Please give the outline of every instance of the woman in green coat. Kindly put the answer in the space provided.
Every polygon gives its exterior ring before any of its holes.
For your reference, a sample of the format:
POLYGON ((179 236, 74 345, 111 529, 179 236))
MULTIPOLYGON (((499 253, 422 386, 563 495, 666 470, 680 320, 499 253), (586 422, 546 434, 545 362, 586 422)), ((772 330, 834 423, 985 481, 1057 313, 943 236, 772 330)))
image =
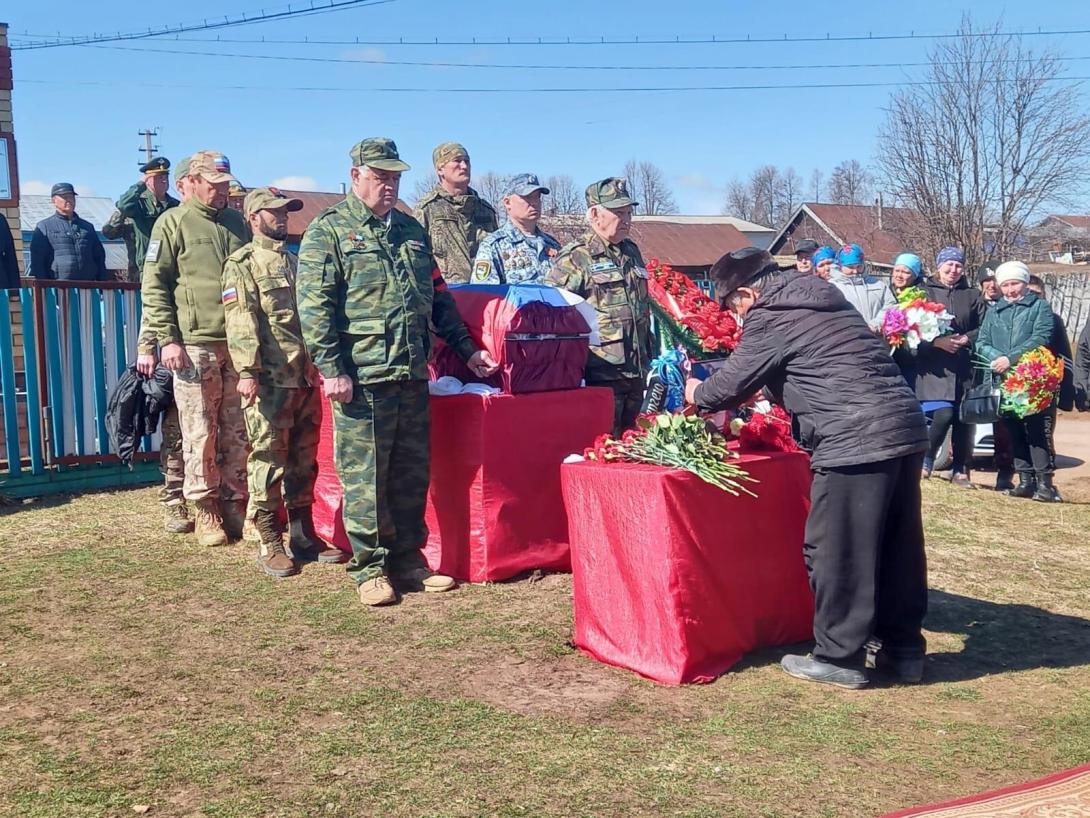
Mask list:
MULTIPOLYGON (((1002 375, 1017 364, 1022 355, 1049 343, 1053 325, 1052 311, 1048 303, 1027 289, 1031 271, 1021 261, 1002 263, 996 271, 996 278, 1002 297, 986 314, 976 341, 976 352, 988 360, 993 372, 1002 375)), ((1045 421, 1046 411, 1022 418, 1004 413, 1001 418, 1011 440, 1015 466, 1020 476, 1020 484, 1008 492, 1013 497, 1030 497, 1043 502, 1053 502, 1052 475, 1045 421)))

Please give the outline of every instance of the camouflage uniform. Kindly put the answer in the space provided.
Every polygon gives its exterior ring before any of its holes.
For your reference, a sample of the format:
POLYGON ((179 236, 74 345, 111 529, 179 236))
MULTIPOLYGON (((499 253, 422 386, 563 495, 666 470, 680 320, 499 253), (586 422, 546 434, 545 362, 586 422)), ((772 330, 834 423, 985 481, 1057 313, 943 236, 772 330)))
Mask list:
POLYGON ((251 508, 278 511, 285 497, 287 508, 300 508, 312 505, 314 482, 317 474, 316 457, 321 415, 320 395, 316 389, 317 379, 304 347, 295 300, 296 257, 285 248, 284 243, 256 234, 252 242, 228 257, 223 271, 223 293, 228 349, 240 379, 253 378, 259 383, 256 401, 243 409, 251 452, 246 466, 251 508))
MULTIPOLYGON (((642 405, 644 390, 654 347, 650 326, 650 311, 646 271, 639 248, 628 238, 617 245, 608 244, 591 229, 584 236, 562 248, 546 278, 546 283, 566 289, 584 298, 598 311, 600 343, 591 348, 585 376, 588 385, 610 386, 615 392, 614 433, 632 427, 642 405)), ((587 204, 616 208, 635 204, 628 196, 623 180, 607 179, 591 185, 587 192, 587 204)))
MULTIPOLYGON (((164 482, 159 495, 161 503, 165 506, 181 505, 185 502, 183 492, 185 472, 180 422, 176 403, 172 401, 163 417, 161 425, 160 464, 164 482)), ((139 354, 156 354, 157 346, 156 337, 141 326, 137 348, 139 354)))
POLYGON ((123 240, 126 248, 126 255, 128 264, 126 272, 118 276, 119 280, 135 283, 139 283, 141 276, 141 267, 136 261, 136 255, 135 232, 132 221, 119 211, 115 211, 109 219, 102 227, 101 231, 104 237, 111 240, 123 240))
MULTIPOLYGON (((142 287, 145 327, 161 344, 182 343, 193 366, 174 375, 174 396, 180 419, 185 463, 185 499, 193 501, 216 499, 239 501, 246 499, 246 434, 237 387, 238 376, 228 353, 222 295, 222 270, 225 259, 252 238, 240 212, 229 209, 217 210, 191 198, 184 205, 168 210, 154 223, 144 268, 142 287)), ((191 173, 215 179, 230 172, 224 156, 204 151, 191 157, 191 173)))
POLYGON ((498 228, 496 211, 471 188, 465 195, 453 196, 438 186, 418 202, 414 210, 414 216, 424 227, 431 241, 434 255, 445 279, 452 283, 469 283, 471 267, 483 238, 498 228))
MULTIPOLYGON (((304 338, 315 365, 325 379, 347 375, 353 380, 353 397, 347 404, 334 403, 334 459, 344 491, 343 523, 354 553, 346 569, 356 582, 425 567, 420 550, 427 538, 424 513, 429 476, 429 410, 427 385, 431 327, 466 360, 477 352, 443 280, 429 246, 427 235, 417 221, 394 209, 384 218, 377 216, 351 191, 345 200, 324 211, 308 226, 300 247, 297 293, 304 338)), ((366 164, 382 170, 407 170, 390 139, 368 139, 358 144, 350 153, 356 167, 366 164)))

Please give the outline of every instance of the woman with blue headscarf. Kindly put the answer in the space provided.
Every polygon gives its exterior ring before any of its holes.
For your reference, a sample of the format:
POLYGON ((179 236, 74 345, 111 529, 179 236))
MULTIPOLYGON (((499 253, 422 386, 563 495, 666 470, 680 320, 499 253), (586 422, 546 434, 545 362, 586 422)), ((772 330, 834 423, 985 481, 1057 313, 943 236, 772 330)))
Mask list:
MULTIPOLYGON (((896 257, 890 278, 890 289, 895 297, 899 297, 905 290, 919 285, 922 277, 922 261, 917 255, 910 253, 902 253, 896 257)), ((915 351, 903 345, 893 350, 893 357, 910 388, 915 389, 916 377, 916 370, 915 351)))
POLYGON ((877 278, 866 273, 864 251, 859 244, 851 244, 843 247, 837 254, 838 269, 834 270, 829 280, 845 297, 848 301, 862 316, 872 331, 876 333, 880 332, 882 323, 882 314, 885 309, 896 304, 895 300, 887 285, 877 278))

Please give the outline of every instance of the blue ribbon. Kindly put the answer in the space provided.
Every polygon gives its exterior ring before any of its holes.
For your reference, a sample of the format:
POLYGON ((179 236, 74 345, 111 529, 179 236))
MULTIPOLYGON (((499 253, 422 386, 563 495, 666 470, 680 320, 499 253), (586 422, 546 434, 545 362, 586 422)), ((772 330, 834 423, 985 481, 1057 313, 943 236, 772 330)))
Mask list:
POLYGON ((666 394, 663 409, 670 412, 678 411, 684 407, 684 395, 685 381, 682 368, 686 359, 685 355, 678 350, 674 349, 665 352, 651 362, 651 368, 666 389, 666 394))

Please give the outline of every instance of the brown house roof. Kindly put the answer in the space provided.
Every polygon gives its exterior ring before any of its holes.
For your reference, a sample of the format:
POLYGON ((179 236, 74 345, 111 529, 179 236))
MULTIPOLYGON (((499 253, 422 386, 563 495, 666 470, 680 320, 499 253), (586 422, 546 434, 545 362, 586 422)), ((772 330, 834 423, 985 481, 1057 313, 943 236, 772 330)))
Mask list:
POLYGON ((923 218, 915 211, 907 208, 806 203, 799 207, 772 243, 770 250, 773 254, 792 255, 797 242, 803 239, 811 239, 834 247, 849 243, 857 243, 861 245, 869 262, 884 266, 891 266, 894 258, 902 252, 910 251, 919 244, 919 238, 923 235, 923 218), (811 231, 798 229, 807 214, 818 226, 818 235, 807 235, 811 231))
POLYGON ((1075 229, 1084 230, 1090 230, 1090 215, 1052 215, 1048 218, 1063 222, 1075 229))
MULTIPOLYGON (((326 209, 344 200, 345 193, 337 193, 289 190, 281 188, 281 192, 287 197, 300 199, 303 203, 303 209, 289 214, 288 229, 289 241, 298 241, 309 224, 326 209)), ((229 203, 231 207, 242 211, 243 196, 232 196, 229 203)), ((396 208, 408 215, 412 215, 412 209, 403 201, 399 199, 396 208)))
POLYGON ((657 221, 635 221, 632 226, 631 237, 638 245, 645 260, 655 258, 677 267, 710 267, 724 254, 750 245, 750 241, 733 225, 724 223, 697 224, 657 221))

